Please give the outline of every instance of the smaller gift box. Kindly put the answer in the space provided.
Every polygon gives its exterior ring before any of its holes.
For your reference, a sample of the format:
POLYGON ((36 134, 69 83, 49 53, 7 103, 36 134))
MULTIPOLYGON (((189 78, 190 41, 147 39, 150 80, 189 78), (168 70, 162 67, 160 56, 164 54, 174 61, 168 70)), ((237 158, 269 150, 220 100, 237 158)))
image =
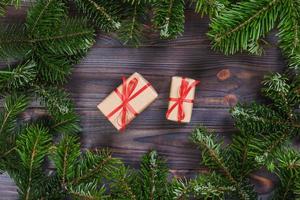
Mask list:
POLYGON ((170 93, 169 103, 168 110, 166 114, 166 118, 169 120, 178 122, 182 122, 186 123, 190 122, 191 118, 194 100, 195 92, 195 88, 200 82, 196 80, 188 78, 173 76, 172 79, 170 93))
POLYGON ((98 108, 108 119, 118 130, 124 130, 127 124, 129 124, 133 119, 153 102, 157 98, 158 94, 148 81, 142 77, 143 76, 136 72, 127 79, 124 76, 122 79, 123 83, 118 87, 97 106, 98 108))

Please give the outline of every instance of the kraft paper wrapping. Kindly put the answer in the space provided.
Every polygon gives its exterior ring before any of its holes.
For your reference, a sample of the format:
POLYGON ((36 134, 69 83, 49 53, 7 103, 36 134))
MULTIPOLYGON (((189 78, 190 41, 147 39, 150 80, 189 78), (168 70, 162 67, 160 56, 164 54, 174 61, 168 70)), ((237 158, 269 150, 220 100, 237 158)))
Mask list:
MULTIPOLYGON (((156 99, 158 95, 154 88, 151 85, 147 88, 141 93, 129 102, 129 103, 134 109, 137 113, 140 113, 146 108, 156 99)), ((97 106, 100 111, 106 116, 112 112, 115 108, 122 104, 122 101, 115 91, 114 91, 109 95, 97 106)), ((135 73, 130 76, 130 77, 126 79, 126 83, 128 86, 128 84, 133 78, 137 78, 138 79, 138 83, 135 89, 132 94, 133 94, 147 84, 148 84, 148 81, 142 77, 139 73, 135 72, 135 73)), ((122 127, 121 126, 122 109, 121 109, 116 113, 109 119, 108 119, 119 131, 122 127)), ((126 125, 130 123, 135 117, 130 111, 127 111, 126 120, 126 125)), ((122 83, 118 88, 118 89, 122 94, 122 83)))
MULTIPOLYGON (((172 79, 170 93, 170 98, 179 98, 179 93, 182 80, 182 77, 174 76, 172 79)), ((186 123, 189 123, 191 120, 192 113, 193 107, 193 103, 183 102, 183 108, 185 115, 184 119, 180 122, 186 123)), ((168 120, 175 121, 177 122, 178 120, 178 105, 177 105, 167 118, 168 120)), ((186 98, 187 99, 194 99, 195 93, 195 87, 193 87, 188 94, 186 98)), ((190 84, 195 81, 194 79, 186 78, 184 79, 190 84)), ((169 101, 169 102, 168 111, 172 105, 176 103, 175 101, 174 101, 169 101)))

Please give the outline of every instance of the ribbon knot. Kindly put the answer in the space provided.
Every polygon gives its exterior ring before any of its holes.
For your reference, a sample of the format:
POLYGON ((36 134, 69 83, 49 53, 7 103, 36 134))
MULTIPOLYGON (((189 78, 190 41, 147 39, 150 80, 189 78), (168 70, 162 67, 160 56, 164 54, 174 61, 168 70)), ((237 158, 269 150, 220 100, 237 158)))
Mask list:
POLYGON ((133 94, 139 82, 137 78, 132 78, 134 79, 130 80, 128 84, 126 82, 126 78, 122 76, 122 92, 120 92, 117 87, 114 91, 118 96, 121 100, 123 102, 107 115, 108 120, 110 118, 120 110, 121 110, 120 115, 119 115, 121 119, 119 124, 121 128, 120 129, 121 131, 125 129, 126 127, 128 114, 131 113, 135 116, 139 113, 130 105, 130 101, 135 98, 139 95, 147 88, 150 86, 150 82, 143 86, 143 87, 133 94))
POLYGON ((187 95, 188 95, 192 88, 196 87, 196 85, 200 82, 196 80, 189 85, 188 81, 185 80, 185 78, 182 78, 181 84, 179 90, 179 97, 177 98, 169 98, 169 101, 173 101, 175 102, 166 113, 166 117, 168 118, 169 116, 178 105, 178 110, 177 119, 179 123, 185 118, 185 114, 184 110, 183 105, 184 102, 188 103, 192 103, 195 101, 192 99, 186 99, 187 95))

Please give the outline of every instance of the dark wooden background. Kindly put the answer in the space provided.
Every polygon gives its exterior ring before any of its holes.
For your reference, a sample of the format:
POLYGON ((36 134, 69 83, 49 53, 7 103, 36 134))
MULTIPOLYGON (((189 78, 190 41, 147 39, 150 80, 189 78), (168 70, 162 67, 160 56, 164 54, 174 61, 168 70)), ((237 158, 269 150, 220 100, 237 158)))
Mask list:
MULTIPOLYGON (((190 133, 197 125, 202 124, 230 140, 230 136, 236 131, 228 111, 229 108, 239 102, 264 101, 260 95, 261 81, 264 75, 272 71, 282 71, 285 66, 279 50, 274 46, 276 39, 274 32, 268 38, 271 44, 266 47, 264 55, 260 57, 243 54, 232 56, 226 56, 211 50, 209 40, 206 35, 209 19, 202 18, 191 10, 186 10, 185 33, 176 40, 160 40, 157 34, 149 34, 146 43, 139 48, 132 48, 124 47, 115 36, 98 33, 96 43, 82 62, 75 67, 70 80, 66 87, 69 91, 76 104, 76 109, 81 118, 82 131, 81 138, 83 148, 96 148, 107 147, 111 148, 115 156, 120 157, 131 166, 138 167, 139 157, 150 149, 155 149, 166 158, 172 174, 179 176, 191 176, 198 172, 205 171, 205 167, 201 166, 200 153, 188 140, 190 133), (158 99, 132 122, 124 133, 120 134, 115 129, 97 109, 96 105, 101 101, 117 86, 121 83, 121 76, 128 76, 134 72, 138 72, 151 82, 159 94, 158 99), (166 120, 165 115, 171 77, 175 75, 185 76, 201 80, 201 85, 197 88, 193 114, 191 123, 186 125, 174 123, 166 120)), ((276 178, 262 170, 252 175, 252 179, 261 195, 263 196, 271 192, 276 184, 276 178)), ((16 199, 16 189, 10 179, 2 175, 0 179, 0 199, 16 199)), ((10 8, 6 18, 1 21, 8 22, 23 21, 29 4, 25 3, 21 9, 17 10, 10 8)), ((43 111, 34 103, 28 113, 38 113, 43 111)))

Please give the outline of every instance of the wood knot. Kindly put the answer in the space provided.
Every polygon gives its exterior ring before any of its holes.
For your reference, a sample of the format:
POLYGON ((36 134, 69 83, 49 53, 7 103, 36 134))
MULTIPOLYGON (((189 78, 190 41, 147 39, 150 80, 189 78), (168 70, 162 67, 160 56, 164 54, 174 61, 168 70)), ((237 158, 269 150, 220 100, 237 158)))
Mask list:
POLYGON ((231 77, 231 73, 229 69, 224 69, 220 71, 217 73, 217 78, 222 81, 229 79, 231 77))
POLYGON ((258 175, 251 174, 250 176, 251 176, 252 181, 256 187, 257 191, 262 194, 268 193, 272 191, 274 188, 274 183, 271 179, 258 175))
POLYGON ((225 104, 227 104, 229 106, 235 106, 236 105, 238 100, 236 96, 237 95, 231 94, 229 94, 225 96, 224 99, 225 104))

